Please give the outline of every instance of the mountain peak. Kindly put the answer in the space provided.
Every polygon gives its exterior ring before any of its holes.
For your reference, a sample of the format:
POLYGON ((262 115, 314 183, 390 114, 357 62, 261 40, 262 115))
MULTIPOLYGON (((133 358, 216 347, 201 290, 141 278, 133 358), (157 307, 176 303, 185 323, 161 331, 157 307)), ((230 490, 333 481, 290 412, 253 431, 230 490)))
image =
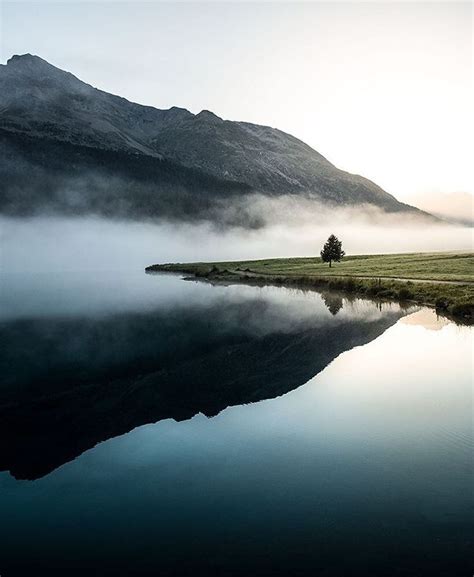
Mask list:
POLYGON ((59 83, 65 86, 69 86, 86 85, 78 79, 72 74, 57 67, 51 64, 39 56, 28 53, 20 55, 13 55, 7 62, 5 66, 0 66, 0 72, 5 76, 23 80, 25 82, 30 82, 34 83, 38 81, 45 82, 59 83))
POLYGON ((208 110, 204 109, 196 115, 196 117, 204 120, 211 121, 222 121, 222 118, 221 118, 212 112, 208 110))
POLYGON ((49 69, 51 68, 56 68, 50 64, 45 60, 35 55, 28 53, 20 55, 13 55, 7 62, 7 66, 17 68, 27 69, 36 68, 45 68, 49 69))

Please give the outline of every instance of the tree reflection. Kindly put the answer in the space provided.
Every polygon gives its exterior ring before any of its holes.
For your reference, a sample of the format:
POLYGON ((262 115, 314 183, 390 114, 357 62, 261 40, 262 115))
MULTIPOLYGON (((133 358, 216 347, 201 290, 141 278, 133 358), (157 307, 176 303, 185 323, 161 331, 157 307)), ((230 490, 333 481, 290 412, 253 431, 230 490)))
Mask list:
POLYGON ((323 293, 322 296, 324 303, 332 315, 335 316, 343 307, 343 301, 342 297, 337 294, 331 293, 323 293))

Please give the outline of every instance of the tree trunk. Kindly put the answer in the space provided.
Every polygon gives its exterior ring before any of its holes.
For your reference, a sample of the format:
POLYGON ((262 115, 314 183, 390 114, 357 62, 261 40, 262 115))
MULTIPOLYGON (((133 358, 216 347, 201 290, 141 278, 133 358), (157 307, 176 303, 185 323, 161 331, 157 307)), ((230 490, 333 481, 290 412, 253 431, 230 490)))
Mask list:
POLYGON ((329 266, 331 269, 332 264, 330 260, 329 262, 329 266))

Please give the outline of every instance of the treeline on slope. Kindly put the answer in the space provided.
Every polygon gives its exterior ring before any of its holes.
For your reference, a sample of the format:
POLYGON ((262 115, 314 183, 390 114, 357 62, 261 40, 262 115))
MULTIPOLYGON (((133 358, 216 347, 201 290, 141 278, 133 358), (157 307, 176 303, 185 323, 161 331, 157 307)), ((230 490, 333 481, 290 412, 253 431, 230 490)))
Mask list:
POLYGON ((248 184, 219 179, 199 170, 185 167, 177 163, 139 154, 94 148, 45 138, 39 138, 0 129, 0 152, 2 159, 0 166, 0 213, 12 216, 28 216, 36 214, 60 214, 64 215, 93 214, 109 217, 128 218, 152 218, 163 217, 180 219, 213 218, 235 199, 253 193, 248 184))

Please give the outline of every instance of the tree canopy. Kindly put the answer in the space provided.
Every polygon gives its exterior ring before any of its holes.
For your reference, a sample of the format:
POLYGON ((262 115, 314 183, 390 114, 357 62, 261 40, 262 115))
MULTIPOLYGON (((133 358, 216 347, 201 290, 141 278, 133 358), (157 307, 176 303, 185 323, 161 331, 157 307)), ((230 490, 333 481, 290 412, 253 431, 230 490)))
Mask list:
POLYGON ((345 253, 342 249, 342 243, 335 235, 331 234, 320 252, 321 258, 323 262, 328 262, 330 267, 332 266, 332 262, 339 262, 344 257, 345 253))

